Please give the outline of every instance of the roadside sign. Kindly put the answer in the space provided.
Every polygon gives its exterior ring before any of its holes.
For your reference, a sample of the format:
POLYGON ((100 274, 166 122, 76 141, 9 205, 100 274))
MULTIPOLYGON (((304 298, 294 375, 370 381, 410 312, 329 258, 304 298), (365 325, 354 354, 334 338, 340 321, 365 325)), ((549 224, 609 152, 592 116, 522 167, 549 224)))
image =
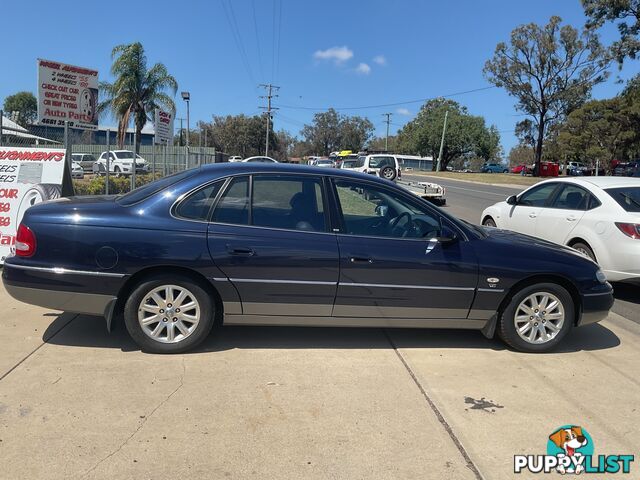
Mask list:
POLYGON ((63 175, 65 170, 65 150, 58 148, 36 148, 0 147, 0 264, 4 264, 5 259, 15 245, 15 239, 18 226, 27 208, 41 202, 61 197, 63 175))
POLYGON ((66 120, 70 128, 90 130, 98 130, 98 115, 97 111, 98 95, 98 71, 82 67, 74 66, 48 60, 38 59, 38 122, 43 125, 64 126, 66 120))
POLYGON ((167 145, 171 144, 173 140, 174 124, 174 114, 160 109, 156 109, 155 112, 154 126, 155 132, 155 138, 154 142, 157 144, 163 144, 167 145))

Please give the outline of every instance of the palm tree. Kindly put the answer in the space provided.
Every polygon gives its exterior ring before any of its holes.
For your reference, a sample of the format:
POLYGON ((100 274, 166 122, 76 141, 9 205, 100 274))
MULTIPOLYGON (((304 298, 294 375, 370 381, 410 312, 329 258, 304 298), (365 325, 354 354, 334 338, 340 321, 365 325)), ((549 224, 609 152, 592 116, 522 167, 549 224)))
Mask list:
POLYGON ((166 93, 167 89, 175 95, 178 88, 177 82, 162 63, 157 63, 147 70, 147 59, 142 44, 137 42, 127 45, 119 45, 113 48, 112 53, 113 64, 110 71, 115 78, 114 83, 104 82, 100 83, 102 99, 98 106, 98 113, 110 111, 118 121, 118 134, 117 139, 119 148, 123 147, 127 127, 132 116, 137 136, 137 148, 139 145, 141 132, 146 122, 152 118, 156 108, 161 108, 175 113, 175 104, 172 97, 166 93))

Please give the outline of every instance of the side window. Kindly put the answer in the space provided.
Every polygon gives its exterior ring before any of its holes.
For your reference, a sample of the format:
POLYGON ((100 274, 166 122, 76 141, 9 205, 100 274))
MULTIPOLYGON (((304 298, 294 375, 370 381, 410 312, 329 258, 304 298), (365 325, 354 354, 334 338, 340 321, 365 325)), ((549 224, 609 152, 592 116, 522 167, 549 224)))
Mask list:
POLYGON ((253 179, 252 208, 252 225, 266 227, 310 231, 326 231, 321 179, 316 177, 306 176, 269 176, 255 175, 253 179))
POLYGON ((557 183, 546 184, 541 185, 530 190, 521 195, 518 199, 518 205, 537 207, 543 207, 557 187, 557 183))
POLYGON ((335 184, 344 226, 344 234, 405 238, 430 238, 439 235, 441 228, 439 216, 428 209, 419 206, 395 192, 381 188, 377 186, 359 182, 338 180, 335 184))
POLYGON ((106 152, 103 152, 100 157, 99 159, 101 160, 105 160, 106 158, 106 152))
POLYGON ((220 181, 200 189, 186 197, 177 207, 174 214, 178 217, 191 220, 208 221, 210 212, 216 197, 224 182, 220 181))
POLYGON ((246 225, 249 223, 249 177, 238 177, 234 178, 220 199, 215 209, 212 220, 213 222, 246 225))
POLYGON ((556 197, 551 206, 554 208, 574 210, 586 210, 588 205, 589 193, 583 189, 577 186, 568 184, 561 186, 561 191, 556 197))

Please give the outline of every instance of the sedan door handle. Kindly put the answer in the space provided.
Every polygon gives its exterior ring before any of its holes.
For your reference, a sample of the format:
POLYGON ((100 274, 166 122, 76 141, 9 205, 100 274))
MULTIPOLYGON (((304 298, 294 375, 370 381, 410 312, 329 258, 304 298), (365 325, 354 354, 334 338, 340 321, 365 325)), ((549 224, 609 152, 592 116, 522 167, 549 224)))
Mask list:
POLYGON ((572 222, 577 220, 578 219, 574 216, 570 216, 566 217, 567 222, 568 221, 571 221, 572 222))
POLYGON ((253 249, 246 247, 228 247, 227 250, 229 254, 236 256, 253 256, 255 255, 255 251, 253 249))
POLYGON ((373 259, 366 257, 358 257, 354 256, 350 258, 350 262, 353 263, 366 263, 371 264, 373 263, 373 259))
POLYGON ((529 216, 531 218, 535 218, 537 217, 537 213, 530 213, 529 216))

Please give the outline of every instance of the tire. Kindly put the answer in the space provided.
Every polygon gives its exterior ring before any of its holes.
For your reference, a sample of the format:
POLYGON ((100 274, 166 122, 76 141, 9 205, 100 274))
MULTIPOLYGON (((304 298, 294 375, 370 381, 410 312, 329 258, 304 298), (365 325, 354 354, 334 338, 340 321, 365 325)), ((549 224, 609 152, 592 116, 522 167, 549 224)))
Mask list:
POLYGON ((35 184, 26 191, 21 200, 17 210, 16 219, 16 224, 20 223, 26 210, 30 207, 36 204, 50 200, 61 198, 62 188, 60 185, 52 184, 35 184))
POLYGON ((510 302, 501 314, 498 334, 505 343, 516 350, 523 352, 536 353, 549 351, 556 347, 568 333, 572 327, 575 316, 575 307, 572 297, 566 289, 556 283, 538 283, 523 288, 514 294, 510 302), (535 307, 549 308, 556 300, 559 306, 553 306, 551 311, 541 310, 535 307), (518 334, 516 323, 523 332, 518 334), (545 295, 548 299, 545 306, 543 298, 545 295), (542 331, 549 337, 544 339, 542 331))
POLYGON ((584 255, 588 257, 592 260, 597 263, 597 260, 595 255, 592 249, 587 243, 583 242, 576 242, 571 245, 571 247, 584 255))
POLYGON ((114 175, 119 178, 120 177, 122 176, 122 172, 119 166, 115 166, 114 169, 114 175))
POLYGON ((381 169, 379 173, 380 177, 391 181, 395 180, 397 173, 396 169, 390 166, 386 166, 381 169))
POLYGON ((482 225, 484 226, 497 228, 497 226, 494 219, 491 217, 486 217, 483 221, 482 225))
POLYGON ((130 335, 143 351, 153 353, 181 353, 192 349, 203 341, 209 334, 214 324, 214 303, 209 293, 198 283, 187 277, 176 275, 158 275, 145 280, 136 286, 126 302, 124 310, 125 325, 130 335), (167 288, 172 291, 173 300, 167 303, 167 288), (178 306, 195 304, 182 312, 178 306), (157 302, 151 297, 154 293, 159 297, 157 302), (185 292, 184 298, 179 300, 180 292, 185 292))
POLYGON ((509 173, 509 170, 508 169, 504 169, 503 172, 505 174, 509 173))

